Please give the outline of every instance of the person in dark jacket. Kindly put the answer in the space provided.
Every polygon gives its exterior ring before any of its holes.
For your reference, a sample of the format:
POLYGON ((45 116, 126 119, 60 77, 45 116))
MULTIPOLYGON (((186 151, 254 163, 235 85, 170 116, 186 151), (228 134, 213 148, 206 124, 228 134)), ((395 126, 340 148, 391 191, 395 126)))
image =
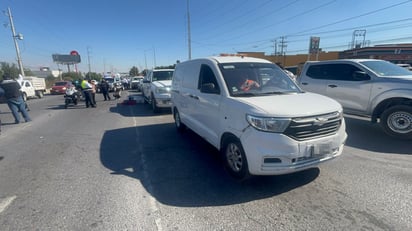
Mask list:
POLYGON ((0 83, 0 87, 4 90, 4 95, 7 101, 8 106, 10 109, 13 115, 16 124, 21 123, 20 119, 19 110, 26 122, 30 122, 32 120, 31 119, 25 107, 25 103, 22 97, 22 95, 20 89, 21 87, 19 83, 8 75, 3 75, 3 79, 0 83))
POLYGON ((100 85, 100 90, 102 93, 104 97, 105 102, 107 100, 111 100, 109 93, 109 85, 105 79, 102 79, 100 85))

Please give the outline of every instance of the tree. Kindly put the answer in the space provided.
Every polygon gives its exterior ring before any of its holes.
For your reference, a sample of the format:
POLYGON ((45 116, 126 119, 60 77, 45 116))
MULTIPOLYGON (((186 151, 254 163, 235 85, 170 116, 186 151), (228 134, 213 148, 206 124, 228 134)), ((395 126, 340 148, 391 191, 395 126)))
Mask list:
POLYGON ((6 75, 8 75, 13 78, 18 78, 20 72, 15 63, 11 64, 5 62, 1 62, 0 64, 1 68, 1 76, 6 75))
POLYGON ((129 74, 131 76, 135 76, 139 75, 139 71, 137 67, 135 66, 134 66, 130 69, 129 74))
POLYGON ((94 72, 90 72, 86 74, 86 79, 96 80, 99 81, 102 79, 102 75, 94 72))

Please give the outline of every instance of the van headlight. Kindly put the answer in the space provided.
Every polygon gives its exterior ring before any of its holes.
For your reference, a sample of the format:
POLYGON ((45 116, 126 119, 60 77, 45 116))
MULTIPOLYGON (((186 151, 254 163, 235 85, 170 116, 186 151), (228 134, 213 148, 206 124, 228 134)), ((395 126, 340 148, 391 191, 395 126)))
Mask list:
POLYGON ((171 90, 168 86, 167 88, 156 88, 155 92, 158 94, 161 94, 170 93, 170 89, 171 90))
POLYGON ((251 115, 246 115, 246 119, 249 124, 253 127, 259 130, 267 132, 281 133, 285 131, 285 130, 288 126, 291 120, 292 119, 284 118, 264 117, 253 116, 251 115))

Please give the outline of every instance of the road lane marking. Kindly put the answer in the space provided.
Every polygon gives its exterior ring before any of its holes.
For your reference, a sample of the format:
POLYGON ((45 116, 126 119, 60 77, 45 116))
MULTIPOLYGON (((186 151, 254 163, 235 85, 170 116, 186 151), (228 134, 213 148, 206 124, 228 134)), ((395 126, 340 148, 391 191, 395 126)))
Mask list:
POLYGON ((8 197, 1 199, 0 200, 0 215, 14 200, 18 197, 14 195, 15 196, 8 197))
POLYGON ((137 145, 138 151, 141 155, 141 157, 143 168, 143 175, 147 184, 147 189, 149 200, 149 207, 151 211, 152 214, 154 214, 155 218, 154 217, 157 230, 158 231, 163 231, 162 224, 162 220, 159 213, 159 210, 156 199, 152 196, 153 190, 154 192, 153 187, 150 181, 149 175, 146 169, 146 161, 145 156, 143 152, 143 147, 141 143, 138 139, 139 139, 139 135, 137 127, 137 122, 135 117, 133 117, 135 130, 136 138, 136 142, 135 142, 137 145))

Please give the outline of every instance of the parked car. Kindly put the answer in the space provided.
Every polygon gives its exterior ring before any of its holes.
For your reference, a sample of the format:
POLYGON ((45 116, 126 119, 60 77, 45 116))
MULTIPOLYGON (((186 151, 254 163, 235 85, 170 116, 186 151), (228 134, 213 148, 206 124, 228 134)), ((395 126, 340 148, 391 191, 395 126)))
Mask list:
POLYGON ((145 102, 151 104, 153 112, 156 113, 162 108, 171 108, 171 100, 170 102, 171 97, 170 93, 171 89, 171 85, 174 69, 156 69, 148 72, 147 76, 143 80, 142 92, 145 102))
POLYGON ((380 123, 386 133, 394 137, 405 139, 412 139, 412 72, 387 61, 374 59, 344 59, 340 60, 316 61, 306 62, 297 81, 301 88, 308 91, 317 93, 336 99, 343 107, 344 113, 370 118, 371 123, 380 123))
POLYGON ((314 167, 323 162, 329 161, 341 155, 347 135, 341 105, 335 100, 318 94, 303 92, 296 84, 280 67, 266 60, 246 57, 230 57, 226 56, 195 59, 177 64, 174 73, 172 83, 172 111, 177 131, 183 131, 188 127, 220 151, 226 167, 230 174, 238 178, 244 179, 251 175, 275 175, 291 173, 314 167))
POLYGON ((67 89, 70 85, 71 83, 68 81, 57 81, 59 82, 55 82, 55 83, 52 87, 50 91, 51 94, 65 94, 65 93, 67 89))

